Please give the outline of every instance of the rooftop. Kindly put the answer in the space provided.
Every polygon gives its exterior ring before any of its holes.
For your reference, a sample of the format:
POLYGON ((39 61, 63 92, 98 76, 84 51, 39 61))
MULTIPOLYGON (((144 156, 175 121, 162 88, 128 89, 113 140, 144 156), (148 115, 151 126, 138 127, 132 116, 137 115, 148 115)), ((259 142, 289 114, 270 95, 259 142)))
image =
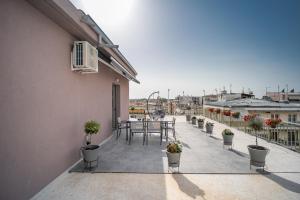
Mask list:
MULTIPOLYGON (((165 151, 165 143, 160 147, 158 137, 154 133, 149 139, 149 145, 142 146, 142 138, 136 135, 131 145, 127 145, 124 137, 117 140, 113 137, 101 146, 100 165, 93 173, 65 173, 54 181, 40 192, 33 199, 77 199, 101 198, 108 199, 232 199, 300 199, 300 154, 264 140, 259 139, 259 144, 269 148, 270 152, 267 158, 266 172, 253 169, 249 170, 249 157, 246 145, 254 144, 256 138, 241 131, 231 128, 235 134, 233 149, 223 148, 221 131, 229 127, 214 121, 215 127, 212 137, 205 134, 206 133, 186 122, 183 116, 178 116, 176 122, 176 129, 177 137, 182 143, 184 147, 181 160, 180 174, 172 174, 168 172, 165 151)), ((80 162, 70 171, 80 171, 80 162)))
POLYGON ((237 100, 225 101, 209 102, 205 102, 206 106, 207 105, 222 107, 260 107, 279 108, 296 108, 300 110, 300 104, 290 103, 281 103, 270 101, 265 100, 261 99, 239 99, 237 100))

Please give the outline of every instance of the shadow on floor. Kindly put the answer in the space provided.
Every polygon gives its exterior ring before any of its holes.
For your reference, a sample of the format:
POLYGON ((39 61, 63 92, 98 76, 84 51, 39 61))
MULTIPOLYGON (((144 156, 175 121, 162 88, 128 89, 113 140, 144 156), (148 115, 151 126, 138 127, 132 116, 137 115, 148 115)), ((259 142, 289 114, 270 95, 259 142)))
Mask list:
POLYGON ((204 200, 205 198, 205 191, 200 188, 195 184, 192 182, 182 174, 173 174, 172 176, 177 183, 179 187, 180 190, 192 198, 195 199, 199 196, 201 196, 204 200))
POLYGON ((217 140, 221 140, 223 139, 215 137, 211 135, 210 134, 210 138, 217 140))
POLYGON ((261 174, 267 178, 273 181, 281 186, 286 189, 292 192, 299 193, 300 193, 300 184, 287 179, 277 175, 277 174, 271 172, 259 170, 256 171, 261 174))
POLYGON ((181 141, 181 144, 185 147, 189 149, 191 149, 191 148, 188 144, 181 141))
POLYGON ((234 149, 228 149, 228 151, 230 151, 238 155, 239 156, 247 158, 250 158, 248 154, 242 152, 234 149))

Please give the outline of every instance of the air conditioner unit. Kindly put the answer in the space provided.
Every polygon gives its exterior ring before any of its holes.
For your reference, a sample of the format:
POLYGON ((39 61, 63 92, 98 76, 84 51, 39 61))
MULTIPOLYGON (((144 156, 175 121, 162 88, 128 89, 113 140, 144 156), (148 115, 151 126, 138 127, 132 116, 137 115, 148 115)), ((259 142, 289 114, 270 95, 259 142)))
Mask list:
POLYGON ((97 73, 98 71, 98 53, 97 49, 86 41, 75 41, 74 43, 72 55, 72 66, 71 64, 72 71, 77 71, 83 73, 97 73))

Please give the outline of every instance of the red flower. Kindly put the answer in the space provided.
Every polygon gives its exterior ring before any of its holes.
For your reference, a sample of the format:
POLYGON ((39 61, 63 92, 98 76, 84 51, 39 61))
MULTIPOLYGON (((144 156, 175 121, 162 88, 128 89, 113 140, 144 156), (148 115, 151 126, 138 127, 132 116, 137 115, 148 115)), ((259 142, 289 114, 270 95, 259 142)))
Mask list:
POLYGON ((276 126, 282 122, 282 120, 278 118, 279 119, 266 119, 265 122, 266 125, 272 127, 272 128, 276 128, 276 126))
POLYGON ((231 116, 231 111, 229 110, 224 110, 223 113, 223 115, 227 116, 231 116))
POLYGON ((251 114, 247 115, 244 115, 243 119, 246 123, 247 122, 255 118, 256 116, 256 114, 251 114))
POLYGON ((214 112, 214 108, 209 108, 209 110, 208 108, 209 112, 212 112, 210 113, 214 112))

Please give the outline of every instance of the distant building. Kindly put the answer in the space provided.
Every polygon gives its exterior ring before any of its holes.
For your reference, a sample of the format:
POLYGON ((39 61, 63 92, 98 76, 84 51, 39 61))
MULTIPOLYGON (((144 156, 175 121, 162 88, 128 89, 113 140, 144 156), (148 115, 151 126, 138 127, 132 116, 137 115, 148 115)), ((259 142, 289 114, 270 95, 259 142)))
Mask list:
POLYGON ((218 101, 227 101, 239 99, 245 99, 249 98, 251 99, 255 98, 255 95, 251 92, 247 93, 241 92, 243 93, 228 93, 226 92, 228 91, 224 90, 219 93, 221 94, 218 94, 218 101))
POLYGON ((234 112, 240 112, 242 116, 247 114, 251 114, 255 113, 262 117, 263 118, 281 118, 283 121, 288 122, 299 123, 300 119, 300 104, 292 103, 275 102, 259 99, 252 99, 246 98, 248 99, 242 99, 229 101, 207 102, 204 105, 204 111, 206 107, 207 108, 211 107, 215 108, 219 108, 222 110, 230 110, 234 112))
POLYGON ((300 92, 294 92, 294 90, 289 91, 291 92, 286 92, 283 90, 280 92, 267 92, 265 96, 262 98, 269 100, 267 99, 278 102, 285 101, 298 103, 299 102, 300 104, 300 92))

